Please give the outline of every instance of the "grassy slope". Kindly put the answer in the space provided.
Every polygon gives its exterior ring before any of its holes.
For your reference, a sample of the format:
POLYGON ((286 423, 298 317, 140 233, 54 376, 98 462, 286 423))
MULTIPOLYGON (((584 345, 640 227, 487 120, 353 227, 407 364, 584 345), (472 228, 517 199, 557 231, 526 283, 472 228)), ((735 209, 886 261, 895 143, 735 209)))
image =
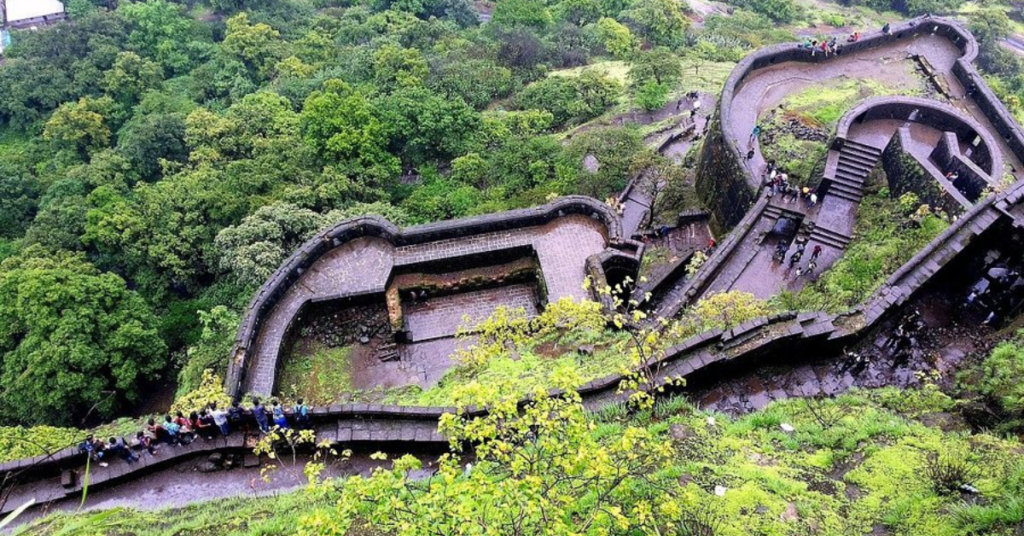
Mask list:
MULTIPOLYGON (((976 534, 1013 535, 1007 521, 1019 522, 1024 511, 1005 495, 1024 484, 1024 464, 1020 460, 1020 443, 981 434, 948 433, 924 425, 917 419, 949 410, 953 401, 932 388, 913 392, 886 389, 853 393, 817 406, 817 413, 835 417, 835 423, 823 427, 802 399, 778 402, 757 413, 736 419, 714 414, 716 424, 709 424, 708 414, 693 409, 681 399, 666 400, 652 412, 629 417, 614 408, 595 415, 595 435, 614 439, 625 424, 642 424, 677 446, 677 457, 671 465, 654 476, 654 481, 687 498, 688 504, 710 504, 723 521, 715 536, 815 534, 828 536, 871 533, 922 536, 976 534), (977 474, 970 482, 982 492, 966 499, 977 506, 967 507, 959 495, 936 494, 927 475, 927 456, 933 452, 965 457, 977 474), (728 488, 721 498, 712 493, 715 485, 728 488), (784 433, 781 423, 794 425, 795 433, 784 433), (690 438, 678 440, 684 430, 690 438)), ((271 498, 221 500, 156 514, 125 510, 115 516, 120 525, 97 531, 112 536, 128 535, 145 536, 189 534, 195 536, 292 534, 303 513, 327 505, 326 500, 299 492, 271 498)), ((51 534, 81 517, 60 514, 44 521, 28 534, 51 534)))

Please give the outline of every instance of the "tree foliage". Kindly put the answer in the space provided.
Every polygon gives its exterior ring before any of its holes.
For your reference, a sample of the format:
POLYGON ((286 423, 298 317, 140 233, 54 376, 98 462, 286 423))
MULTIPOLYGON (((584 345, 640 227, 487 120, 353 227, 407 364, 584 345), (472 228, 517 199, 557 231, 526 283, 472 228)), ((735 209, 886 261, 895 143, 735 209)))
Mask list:
POLYGON ((554 124, 559 125, 585 121, 603 113, 614 101, 620 89, 615 81, 594 72, 588 71, 576 77, 553 76, 532 84, 519 93, 516 99, 517 106, 522 109, 533 109, 551 112, 554 119, 554 124))
POLYGON ((471 405, 488 406, 488 414, 475 419, 447 413, 439 429, 449 439, 452 452, 441 458, 433 475, 421 481, 413 477, 423 466, 418 459, 409 455, 396 460, 389 469, 376 469, 370 478, 354 477, 346 480, 335 511, 310 513, 302 521, 304 534, 343 534, 357 518, 365 520, 382 530, 401 536, 441 534, 566 535, 650 530, 658 524, 652 510, 679 508, 672 500, 651 504, 641 495, 619 493, 642 485, 673 456, 673 447, 640 427, 625 427, 619 434, 601 439, 591 433, 591 424, 577 394, 570 392, 564 397, 551 397, 542 391, 521 410, 516 398, 468 385, 460 393, 456 402, 461 410, 471 405), (464 469, 462 446, 471 441, 474 446, 472 469, 464 469))
POLYGON ((43 422, 66 423, 91 412, 108 418, 125 402, 138 401, 140 381, 153 378, 164 365, 166 348, 157 333, 155 316, 142 298, 127 288, 124 281, 114 274, 102 273, 78 255, 68 254, 50 255, 31 249, 0 264, 0 353, 3 367, 0 373, 0 415, 4 420, 33 424, 43 422))

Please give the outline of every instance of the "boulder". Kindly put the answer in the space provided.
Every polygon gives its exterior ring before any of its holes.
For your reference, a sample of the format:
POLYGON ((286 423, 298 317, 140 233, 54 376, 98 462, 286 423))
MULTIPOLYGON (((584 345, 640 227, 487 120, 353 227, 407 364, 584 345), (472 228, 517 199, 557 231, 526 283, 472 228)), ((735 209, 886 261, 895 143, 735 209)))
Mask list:
POLYGON ((205 461, 197 465, 196 470, 202 473, 208 473, 215 472, 221 469, 220 465, 209 461, 205 461))

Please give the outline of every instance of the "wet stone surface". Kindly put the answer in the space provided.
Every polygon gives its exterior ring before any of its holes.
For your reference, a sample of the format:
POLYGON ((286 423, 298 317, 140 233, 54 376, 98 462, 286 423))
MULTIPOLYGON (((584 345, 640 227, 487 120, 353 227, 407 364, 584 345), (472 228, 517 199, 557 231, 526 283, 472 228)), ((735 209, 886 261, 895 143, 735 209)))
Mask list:
POLYGON ((725 378, 705 388, 692 389, 688 394, 702 408, 734 415, 746 414, 761 409, 773 401, 796 397, 835 396, 854 388, 905 387, 919 387, 926 378, 938 376, 940 383, 950 383, 952 374, 971 355, 985 352, 992 344, 993 331, 980 325, 982 319, 961 307, 959 292, 930 291, 912 303, 906 312, 886 322, 847 353, 808 356, 789 366, 780 364, 759 367, 742 374, 725 378), (918 346, 908 354, 894 351, 892 335, 914 310, 919 311, 925 327, 915 336, 918 346), (853 355, 863 356, 859 362, 853 355))
POLYGON ((530 284, 515 284, 489 289, 485 289, 466 292, 404 304, 403 308, 406 328, 409 332, 412 341, 417 342, 455 335, 460 327, 470 329, 477 323, 487 318, 500 306, 506 306, 512 309, 523 308, 530 318, 538 314, 538 304, 535 286, 530 284))

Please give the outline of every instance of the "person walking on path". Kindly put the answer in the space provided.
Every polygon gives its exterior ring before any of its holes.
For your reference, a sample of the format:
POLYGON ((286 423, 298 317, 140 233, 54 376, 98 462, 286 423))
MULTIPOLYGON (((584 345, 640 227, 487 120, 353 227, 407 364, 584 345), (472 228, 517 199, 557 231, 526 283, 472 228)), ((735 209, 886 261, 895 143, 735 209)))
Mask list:
POLYGON ((752 146, 758 138, 761 130, 760 126, 755 124, 755 125, 750 136, 749 143, 752 146))
POLYGON ((891 33, 891 27, 889 23, 887 21, 882 28, 882 33, 885 35, 890 35, 891 33))
POLYGON ((815 246, 812 251, 810 259, 811 261, 815 261, 818 258, 822 251, 822 249, 820 245, 815 245, 815 246))

